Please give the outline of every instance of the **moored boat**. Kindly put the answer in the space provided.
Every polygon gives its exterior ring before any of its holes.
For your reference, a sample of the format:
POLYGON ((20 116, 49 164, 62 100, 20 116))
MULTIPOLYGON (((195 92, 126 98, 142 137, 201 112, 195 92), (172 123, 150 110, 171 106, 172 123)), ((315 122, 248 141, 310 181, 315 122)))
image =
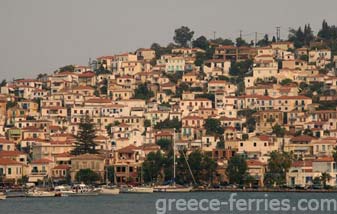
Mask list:
POLYGON ((53 192, 43 191, 35 190, 31 190, 33 191, 29 191, 26 193, 26 197, 54 197, 55 195, 55 193, 53 192))
POLYGON ((155 190, 151 187, 132 187, 131 190, 131 192, 136 193, 153 193, 154 191, 155 190))
POLYGON ((171 193, 178 192, 191 192, 193 188, 191 187, 175 186, 177 185, 172 186, 166 185, 168 186, 160 186, 154 187, 154 192, 173 192, 171 193))
POLYGON ((107 186, 103 186, 100 190, 100 194, 105 195, 116 195, 120 193, 120 190, 118 188, 114 187, 107 186))

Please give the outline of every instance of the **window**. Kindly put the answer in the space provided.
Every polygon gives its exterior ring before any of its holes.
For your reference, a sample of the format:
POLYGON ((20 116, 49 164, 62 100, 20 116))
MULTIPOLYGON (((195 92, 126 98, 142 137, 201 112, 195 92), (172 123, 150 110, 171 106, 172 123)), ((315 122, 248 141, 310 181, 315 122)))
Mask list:
POLYGON ((12 169, 10 168, 8 168, 8 175, 11 175, 12 173, 12 169))

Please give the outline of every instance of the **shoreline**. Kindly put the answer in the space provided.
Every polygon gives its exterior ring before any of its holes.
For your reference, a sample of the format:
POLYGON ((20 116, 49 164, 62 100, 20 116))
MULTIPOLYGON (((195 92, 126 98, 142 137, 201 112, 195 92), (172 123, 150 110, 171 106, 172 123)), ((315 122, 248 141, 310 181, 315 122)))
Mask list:
POLYGON ((296 189, 204 189, 206 190, 200 189, 193 189, 192 192, 283 192, 306 193, 337 193, 337 189, 296 189))

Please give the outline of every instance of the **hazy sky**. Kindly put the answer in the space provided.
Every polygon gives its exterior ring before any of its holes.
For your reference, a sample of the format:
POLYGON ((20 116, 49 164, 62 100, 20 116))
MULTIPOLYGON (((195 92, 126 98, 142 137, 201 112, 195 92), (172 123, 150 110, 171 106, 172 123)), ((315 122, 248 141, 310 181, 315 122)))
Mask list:
POLYGON ((87 64, 88 59, 103 55, 110 55, 126 51, 133 51, 141 47, 149 47, 154 41, 165 45, 172 40, 174 29, 187 24, 195 33, 195 37, 202 35, 212 39, 214 30, 217 36, 232 38, 238 37, 240 29, 247 40, 253 38, 254 32, 265 33, 269 33, 271 37, 275 34, 275 26, 281 26, 281 36, 285 39, 289 28, 310 23, 317 33, 323 19, 327 20, 329 24, 337 24, 337 0, 326 0, 322 1, 312 0, 166 0, 72 0, 30 0, 0 0, 0 79, 8 79, 24 77, 34 77, 39 73, 48 73, 63 65, 70 64, 87 64))

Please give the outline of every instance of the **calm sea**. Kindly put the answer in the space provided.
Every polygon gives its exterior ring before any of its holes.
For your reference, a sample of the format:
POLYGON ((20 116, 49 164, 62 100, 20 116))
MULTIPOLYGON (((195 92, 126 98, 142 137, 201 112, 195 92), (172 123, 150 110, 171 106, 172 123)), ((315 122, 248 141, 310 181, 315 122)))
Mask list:
POLYGON ((319 201, 322 199, 337 199, 337 193, 261 193, 239 192, 235 197, 236 200, 243 199, 247 200, 250 199, 278 199, 280 200, 287 199, 291 201, 291 206, 296 206, 299 200, 305 200, 310 201, 310 206, 308 210, 300 211, 294 209, 290 211, 272 211, 260 210, 259 212, 255 210, 249 211, 234 211, 230 212, 229 206, 221 206, 220 211, 178 211, 174 208, 170 211, 168 210, 168 204, 164 204, 167 199, 184 199, 186 200, 195 199, 199 201, 203 199, 209 200, 214 199, 221 201, 228 201, 231 193, 227 192, 194 192, 192 193, 167 193, 139 194, 121 194, 114 196, 93 196, 71 197, 39 198, 10 198, 0 202, 0 214, 87 214, 139 214, 162 213, 166 206, 167 213, 249 213, 337 213, 337 210, 329 212, 325 209, 324 211, 320 210, 309 212, 312 208, 316 209, 317 204, 315 200, 319 201), (157 199, 162 199, 161 203, 157 204, 162 212, 157 212, 156 203, 157 199))

